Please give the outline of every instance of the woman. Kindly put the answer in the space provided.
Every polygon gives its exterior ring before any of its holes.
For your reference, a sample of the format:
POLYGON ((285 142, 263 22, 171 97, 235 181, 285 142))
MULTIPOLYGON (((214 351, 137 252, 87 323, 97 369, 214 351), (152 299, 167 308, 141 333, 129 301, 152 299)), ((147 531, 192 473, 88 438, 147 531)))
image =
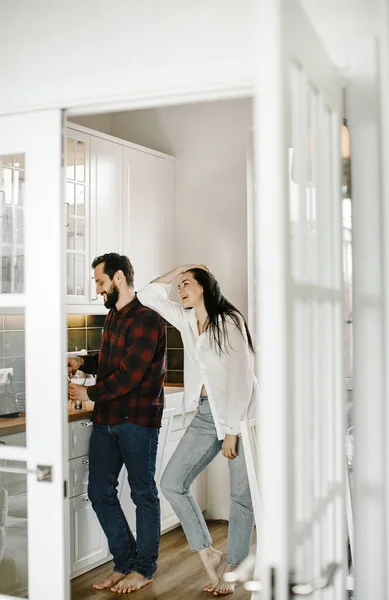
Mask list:
POLYGON ((253 372, 253 346, 246 322, 240 312, 222 295, 217 281, 204 265, 186 265, 181 266, 158 278, 143 288, 137 295, 140 302, 153 309, 181 332, 184 348, 184 397, 185 411, 192 407, 194 403, 198 404, 197 413, 180 442, 162 477, 161 488, 179 518, 191 549, 198 552, 211 581, 204 589, 216 595, 231 594, 234 590, 234 584, 226 583, 216 574, 223 554, 212 547, 212 540, 205 521, 197 503, 190 490, 192 482, 220 451, 228 459, 231 487, 231 499, 227 556, 223 573, 234 569, 249 553, 254 520, 246 466, 240 436, 240 420, 255 417, 259 393, 258 384, 253 372), (172 302, 168 297, 172 281, 178 278, 178 295, 181 303, 172 302))

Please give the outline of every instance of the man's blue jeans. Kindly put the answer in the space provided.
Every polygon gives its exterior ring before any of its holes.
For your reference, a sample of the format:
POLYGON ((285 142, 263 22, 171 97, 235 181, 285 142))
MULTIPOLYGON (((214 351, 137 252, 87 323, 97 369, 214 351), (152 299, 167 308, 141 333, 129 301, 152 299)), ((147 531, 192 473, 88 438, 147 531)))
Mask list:
POLYGON ((114 571, 125 574, 134 571, 151 580, 157 567, 156 563, 159 551, 160 531, 160 506, 155 479, 155 470, 159 430, 128 423, 116 425, 94 425, 90 441, 89 460, 89 478, 88 495, 96 514, 108 540, 109 548, 114 560, 114 571), (130 529, 119 502, 117 492, 119 474, 124 462, 126 467, 132 499, 136 507, 136 541, 130 529))

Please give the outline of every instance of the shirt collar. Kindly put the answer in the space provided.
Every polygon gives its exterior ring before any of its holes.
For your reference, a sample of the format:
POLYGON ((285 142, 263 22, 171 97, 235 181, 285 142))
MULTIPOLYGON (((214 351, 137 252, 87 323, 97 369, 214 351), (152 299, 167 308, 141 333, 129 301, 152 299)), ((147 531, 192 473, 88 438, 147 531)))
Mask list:
POLYGON ((127 316, 128 313, 132 310, 136 310, 140 307, 142 306, 136 295, 135 298, 130 302, 124 306, 118 311, 115 306, 111 308, 111 312, 115 314, 116 316, 121 318, 127 316))

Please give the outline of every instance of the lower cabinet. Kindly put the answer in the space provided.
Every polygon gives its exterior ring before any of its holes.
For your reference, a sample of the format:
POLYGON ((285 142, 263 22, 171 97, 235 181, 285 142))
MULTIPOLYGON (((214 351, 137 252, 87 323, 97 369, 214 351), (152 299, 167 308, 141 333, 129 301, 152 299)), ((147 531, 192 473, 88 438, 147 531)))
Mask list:
POLYGON ((71 577, 75 577, 110 559, 107 540, 100 526, 87 494, 89 463, 88 451, 90 438, 92 430, 92 423, 89 418, 69 423, 69 470, 68 485, 69 507, 70 545, 70 571, 71 577))
POLYGON ((70 549, 71 571, 72 575, 87 568, 101 562, 108 558, 109 554, 107 540, 100 526, 87 494, 83 494, 69 499, 70 507, 70 522, 71 540, 70 549))

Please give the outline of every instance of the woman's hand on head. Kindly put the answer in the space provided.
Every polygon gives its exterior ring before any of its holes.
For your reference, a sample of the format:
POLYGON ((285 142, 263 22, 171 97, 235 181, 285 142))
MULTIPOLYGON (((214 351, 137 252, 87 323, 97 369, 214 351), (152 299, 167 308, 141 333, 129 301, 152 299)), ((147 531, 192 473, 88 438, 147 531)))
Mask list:
POLYGON ((232 459, 236 458, 237 454, 236 449, 237 440, 238 436, 236 435, 226 434, 224 440, 222 444, 222 455, 228 459, 232 459))

